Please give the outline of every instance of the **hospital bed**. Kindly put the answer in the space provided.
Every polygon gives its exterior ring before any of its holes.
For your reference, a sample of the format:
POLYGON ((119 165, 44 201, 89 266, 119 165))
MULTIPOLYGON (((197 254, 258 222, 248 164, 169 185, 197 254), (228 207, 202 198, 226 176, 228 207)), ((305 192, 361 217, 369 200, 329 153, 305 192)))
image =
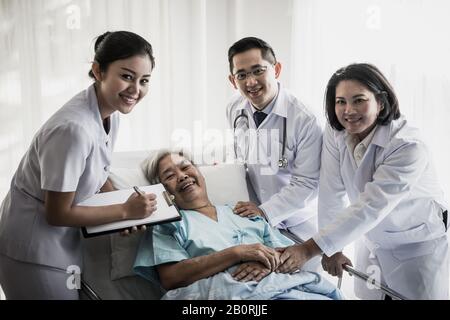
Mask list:
MULTIPOLYGON (((81 286, 80 295, 82 299, 98 300, 103 299, 112 300, 133 299, 160 299, 164 293, 161 289, 150 282, 134 274, 132 267, 142 232, 126 237, 115 234, 83 239, 83 257, 84 265, 81 277, 81 286)), ((220 205, 234 205, 238 200, 249 200, 249 194, 245 177, 245 170, 242 165, 234 164, 220 164, 214 165, 198 166, 205 177, 209 197, 213 203, 220 205)), ((141 186, 149 184, 140 168, 140 163, 152 153, 148 151, 141 151, 137 152, 122 152, 114 153, 110 178, 117 189, 129 188, 135 185, 141 186)), ((348 266, 344 270, 349 274, 363 281, 368 281, 393 299, 402 300, 406 298, 385 285, 371 278, 366 274, 348 266)), ((298 244, 303 241, 286 230, 282 230, 283 234, 298 244)), ((340 280, 337 286, 341 286, 340 280)))

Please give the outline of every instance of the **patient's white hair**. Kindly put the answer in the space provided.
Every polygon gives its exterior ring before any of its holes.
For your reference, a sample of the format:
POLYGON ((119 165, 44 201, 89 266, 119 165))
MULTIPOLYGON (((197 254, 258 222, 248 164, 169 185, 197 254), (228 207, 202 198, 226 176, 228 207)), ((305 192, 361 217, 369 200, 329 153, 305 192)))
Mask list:
POLYGON ((169 155, 176 154, 183 157, 190 162, 195 165, 192 160, 190 154, 185 151, 181 149, 161 149, 156 152, 148 157, 141 163, 141 167, 147 179, 151 184, 156 184, 161 182, 158 175, 159 164, 162 159, 169 155))

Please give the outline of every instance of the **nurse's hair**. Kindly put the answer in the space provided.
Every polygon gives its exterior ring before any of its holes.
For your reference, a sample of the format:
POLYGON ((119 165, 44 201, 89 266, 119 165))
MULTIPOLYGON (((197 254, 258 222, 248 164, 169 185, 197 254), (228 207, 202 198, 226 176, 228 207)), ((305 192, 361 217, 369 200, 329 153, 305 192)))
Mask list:
POLYGON ((152 184, 161 183, 158 175, 159 169, 159 164, 161 160, 167 156, 174 154, 184 157, 185 159, 189 161, 195 166, 190 155, 186 152, 182 150, 178 150, 160 149, 155 153, 146 158, 141 164, 141 168, 148 181, 152 184))
POLYGON ((389 82, 379 69, 373 65, 365 63, 355 63, 339 69, 331 77, 327 85, 325 95, 325 111, 328 122, 333 128, 339 131, 344 130, 337 117, 335 112, 336 88, 341 81, 346 80, 353 80, 360 83, 373 93, 375 97, 382 107, 377 118, 376 123, 382 125, 387 125, 393 120, 398 119, 401 114, 399 108, 399 103, 393 88, 389 82))
POLYGON ((275 54, 273 48, 265 41, 255 37, 246 37, 241 39, 236 42, 229 48, 228 53, 228 57, 230 73, 233 74, 233 57, 237 54, 245 52, 252 49, 260 49, 262 58, 270 63, 270 64, 275 65, 277 62, 275 54))
MULTIPOLYGON (((97 37, 94 47, 95 53, 94 61, 98 63, 101 71, 106 72, 109 65, 115 61, 132 57, 138 55, 148 56, 151 62, 152 70, 155 66, 155 59, 153 55, 153 50, 151 44, 146 40, 140 36, 134 33, 126 31, 121 31, 109 32, 109 31, 97 37)), ((88 76, 95 80, 95 77, 91 69, 88 76)))

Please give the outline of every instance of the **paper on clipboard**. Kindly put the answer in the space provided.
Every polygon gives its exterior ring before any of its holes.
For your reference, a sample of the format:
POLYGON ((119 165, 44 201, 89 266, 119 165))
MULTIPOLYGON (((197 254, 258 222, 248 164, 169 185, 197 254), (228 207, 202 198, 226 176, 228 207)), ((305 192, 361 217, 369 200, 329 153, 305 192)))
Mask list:
MULTIPOLYGON (((154 185, 138 187, 138 188, 146 193, 154 193, 156 196, 157 206, 157 210, 148 217, 141 219, 136 219, 124 220, 96 226, 83 227, 82 230, 84 237, 91 237, 114 232, 118 232, 133 226, 148 225, 152 225, 181 220, 181 216, 176 205, 173 204, 170 197, 162 184, 158 184, 154 185)), ((128 189, 96 194, 77 205, 81 206, 104 206, 124 203, 135 191, 132 189, 128 189)))

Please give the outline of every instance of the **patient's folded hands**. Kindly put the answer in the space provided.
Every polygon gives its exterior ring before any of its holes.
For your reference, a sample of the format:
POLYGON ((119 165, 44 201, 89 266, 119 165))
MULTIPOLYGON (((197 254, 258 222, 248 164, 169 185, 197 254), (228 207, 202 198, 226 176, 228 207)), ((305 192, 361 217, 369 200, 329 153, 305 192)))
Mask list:
POLYGON ((262 264, 258 262, 245 262, 238 266, 238 268, 234 271, 232 275, 235 280, 243 282, 251 281, 255 281, 259 282, 260 281, 269 274, 270 274, 271 270, 267 268, 262 264))

